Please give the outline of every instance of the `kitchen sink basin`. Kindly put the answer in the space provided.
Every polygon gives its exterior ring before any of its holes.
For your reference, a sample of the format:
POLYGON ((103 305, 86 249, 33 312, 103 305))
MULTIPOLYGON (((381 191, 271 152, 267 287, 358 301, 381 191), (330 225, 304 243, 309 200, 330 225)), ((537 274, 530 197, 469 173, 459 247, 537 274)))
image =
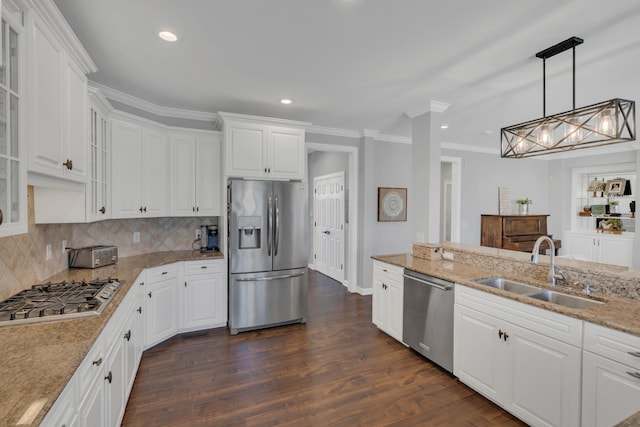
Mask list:
POLYGON ((594 300, 565 294, 553 291, 547 291, 549 290, 527 295, 529 297, 549 302, 571 308, 582 309, 592 307, 592 306, 602 304, 602 302, 594 300))
POLYGON ((492 277, 490 278, 475 280, 475 282, 484 285, 514 293, 519 294, 526 294, 535 293, 541 291, 541 289, 537 287, 506 279, 499 277, 492 277))

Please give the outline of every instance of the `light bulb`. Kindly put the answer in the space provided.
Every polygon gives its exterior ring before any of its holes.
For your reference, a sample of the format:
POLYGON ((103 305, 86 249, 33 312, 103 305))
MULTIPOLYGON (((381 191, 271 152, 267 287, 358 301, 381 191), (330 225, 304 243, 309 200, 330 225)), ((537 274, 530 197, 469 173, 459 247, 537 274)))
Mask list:
POLYGON ((570 143, 574 144, 580 142, 582 138, 582 132, 580 126, 580 120, 576 117, 569 118, 565 127, 565 140, 570 143))
POLYGON ((539 131, 537 140, 538 144, 543 146, 546 147, 550 147, 552 144, 552 138, 551 129, 549 125, 545 124, 540 127, 540 131, 539 131))
POLYGON ((614 128, 614 115, 612 109, 605 109, 601 114, 600 122, 598 127, 601 132, 607 134, 611 134, 614 128))

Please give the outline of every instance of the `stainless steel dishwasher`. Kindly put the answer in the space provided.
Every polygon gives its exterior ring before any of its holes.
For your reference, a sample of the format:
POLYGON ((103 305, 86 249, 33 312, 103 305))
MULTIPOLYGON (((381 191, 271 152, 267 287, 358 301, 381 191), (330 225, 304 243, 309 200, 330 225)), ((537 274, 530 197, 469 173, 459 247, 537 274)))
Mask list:
POLYGON ((453 369, 453 323, 454 301, 454 283, 408 270, 404 270, 403 342, 413 349, 451 373, 453 369))

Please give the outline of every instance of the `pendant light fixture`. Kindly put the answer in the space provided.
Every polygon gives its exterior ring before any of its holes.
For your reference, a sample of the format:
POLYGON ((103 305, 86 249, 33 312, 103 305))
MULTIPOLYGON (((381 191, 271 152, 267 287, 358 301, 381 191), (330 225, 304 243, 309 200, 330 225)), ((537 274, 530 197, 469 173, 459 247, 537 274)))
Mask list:
POLYGON ((636 140, 635 102, 617 98, 580 108, 575 108, 575 47, 583 43, 583 38, 572 37, 564 41, 537 53, 536 57, 543 59, 543 118, 501 128, 501 157, 521 158, 591 147, 601 146, 636 140), (568 50, 573 49, 573 109, 569 111, 547 116, 546 111, 546 59, 568 50))

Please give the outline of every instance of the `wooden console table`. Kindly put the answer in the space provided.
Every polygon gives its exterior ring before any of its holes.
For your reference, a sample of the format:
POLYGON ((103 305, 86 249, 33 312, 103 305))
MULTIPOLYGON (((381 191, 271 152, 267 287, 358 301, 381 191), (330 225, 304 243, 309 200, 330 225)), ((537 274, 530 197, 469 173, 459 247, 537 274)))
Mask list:
MULTIPOLYGON (((548 214, 543 215, 481 215, 481 245, 491 247, 507 249, 527 252, 531 252, 537 239, 543 235, 547 235, 552 238, 552 236, 547 234, 547 220, 548 214)), ((553 239, 555 250, 555 255, 558 255, 558 250, 561 246, 561 240, 553 239)), ((549 247, 548 242, 544 241, 540 248, 543 254, 549 247)))

